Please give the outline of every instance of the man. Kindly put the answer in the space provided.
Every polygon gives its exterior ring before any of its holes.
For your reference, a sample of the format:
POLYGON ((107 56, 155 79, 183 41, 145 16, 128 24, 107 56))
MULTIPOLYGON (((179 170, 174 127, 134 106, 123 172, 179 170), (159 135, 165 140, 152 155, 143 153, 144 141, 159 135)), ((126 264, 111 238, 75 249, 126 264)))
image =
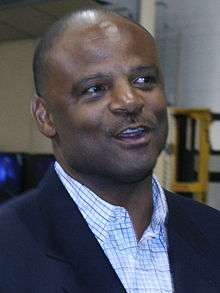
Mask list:
POLYGON ((154 41, 151 35, 143 28, 127 19, 106 11, 94 9, 86 9, 72 14, 54 25, 41 41, 36 50, 34 61, 34 74, 37 95, 33 101, 32 110, 40 131, 52 141, 55 156, 57 161, 40 184, 37 189, 4 206, 0 213, 1 252, 0 265, 0 292, 27 292, 112 293, 128 292, 165 293, 220 293, 220 252, 219 248, 220 240, 219 232, 220 216, 217 211, 192 201, 164 191, 157 180, 152 174, 156 161, 165 143, 167 132, 167 118, 163 82, 154 41))

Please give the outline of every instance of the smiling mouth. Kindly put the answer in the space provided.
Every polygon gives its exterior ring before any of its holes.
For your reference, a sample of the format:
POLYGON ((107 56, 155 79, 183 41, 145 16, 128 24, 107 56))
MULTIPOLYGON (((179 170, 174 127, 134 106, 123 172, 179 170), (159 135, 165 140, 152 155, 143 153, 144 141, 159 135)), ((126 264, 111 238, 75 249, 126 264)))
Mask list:
POLYGON ((117 137, 122 139, 133 138, 138 138, 143 136, 147 131, 146 127, 129 127, 118 134, 117 137))
POLYGON ((151 130, 149 127, 143 126, 139 126, 135 127, 129 127, 121 131, 116 135, 116 139, 127 144, 138 145, 144 145, 148 144, 150 140, 150 136, 151 130))

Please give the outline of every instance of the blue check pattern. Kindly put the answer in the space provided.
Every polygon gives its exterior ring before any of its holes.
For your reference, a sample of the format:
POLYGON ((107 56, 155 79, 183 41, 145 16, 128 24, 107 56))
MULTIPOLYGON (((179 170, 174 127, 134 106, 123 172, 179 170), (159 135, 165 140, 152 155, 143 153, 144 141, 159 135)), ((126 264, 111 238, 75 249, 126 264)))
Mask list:
POLYGON ((172 293, 173 291, 167 249, 167 237, 165 223, 168 211, 164 192, 154 175, 152 181, 153 185, 153 212, 150 225, 147 227, 141 239, 137 241, 134 229, 128 213, 123 207, 113 205, 106 202, 85 186, 81 184, 68 175, 56 161, 55 169, 59 177, 69 194, 77 205, 81 213, 91 229, 122 283, 128 293, 172 293))

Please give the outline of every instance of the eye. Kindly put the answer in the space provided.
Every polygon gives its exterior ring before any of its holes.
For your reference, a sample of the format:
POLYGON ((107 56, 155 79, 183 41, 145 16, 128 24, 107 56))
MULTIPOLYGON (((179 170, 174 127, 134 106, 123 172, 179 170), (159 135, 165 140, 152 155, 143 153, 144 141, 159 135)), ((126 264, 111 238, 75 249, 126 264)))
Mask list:
POLYGON ((137 78, 133 81, 133 85, 134 84, 138 87, 145 90, 149 90, 153 89, 156 84, 157 84, 157 80, 155 76, 141 76, 137 78))
POLYGON ((96 85, 90 86, 83 91, 83 95, 87 95, 93 97, 98 97, 105 93, 106 89, 107 91, 107 86, 105 85, 99 84, 101 85, 96 85))

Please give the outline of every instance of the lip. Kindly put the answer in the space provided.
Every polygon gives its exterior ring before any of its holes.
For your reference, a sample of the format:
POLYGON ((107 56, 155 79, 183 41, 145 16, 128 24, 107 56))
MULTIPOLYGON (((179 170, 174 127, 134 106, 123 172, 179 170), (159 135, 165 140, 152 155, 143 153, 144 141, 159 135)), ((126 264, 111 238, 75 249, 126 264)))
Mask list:
POLYGON ((128 127, 119 130, 114 136, 115 139, 122 144, 123 144, 127 147, 139 147, 148 145, 151 139, 152 128, 151 130, 151 128, 144 125, 133 125, 129 126, 126 126, 128 127))

